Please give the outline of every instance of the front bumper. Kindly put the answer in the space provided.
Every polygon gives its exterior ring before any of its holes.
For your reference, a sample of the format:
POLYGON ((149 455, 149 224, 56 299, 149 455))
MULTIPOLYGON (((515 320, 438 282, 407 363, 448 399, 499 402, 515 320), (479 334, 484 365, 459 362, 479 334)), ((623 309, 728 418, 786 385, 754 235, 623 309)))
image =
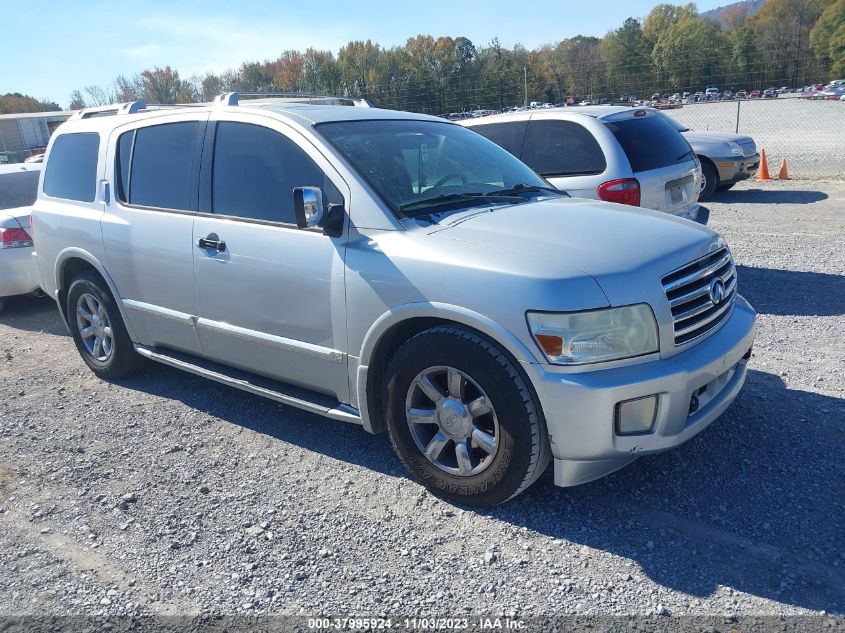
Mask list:
POLYGON ((0 249, 0 297, 27 294, 37 291, 41 287, 40 277, 33 254, 33 248, 0 249))
POLYGON ((716 166, 719 174, 719 185, 730 184, 753 177, 759 168, 760 160, 759 153, 752 156, 744 157, 712 158, 711 159, 716 166))
POLYGON ((747 361, 754 339, 756 314, 744 298, 738 296, 731 316, 718 331, 685 351, 668 358, 614 368, 570 374, 550 365, 531 365, 528 369, 546 418, 555 465, 555 484, 562 486, 578 485, 597 479, 626 465, 641 455, 659 452, 678 446, 702 431, 728 407, 740 391, 747 373, 747 361), (648 434, 623 436, 617 435, 614 428, 616 403, 657 394, 658 406, 654 427, 648 434), (690 414, 691 398, 706 386, 706 390, 698 396, 699 408, 690 414))

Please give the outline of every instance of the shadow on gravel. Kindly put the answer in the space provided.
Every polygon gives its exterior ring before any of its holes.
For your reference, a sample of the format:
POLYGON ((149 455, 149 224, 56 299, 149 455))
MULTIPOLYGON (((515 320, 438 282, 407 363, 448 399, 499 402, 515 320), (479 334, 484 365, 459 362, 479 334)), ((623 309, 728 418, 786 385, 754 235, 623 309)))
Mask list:
POLYGON ((44 332, 50 334, 64 336, 68 335, 67 329, 62 322, 55 302, 47 297, 21 296, 3 298, 6 307, 0 312, 0 324, 20 330, 39 332, 44 332))
MULTIPOLYGON (((845 604, 845 525, 841 520, 845 495, 845 462, 841 457, 845 400, 788 388, 776 375, 751 370, 744 390, 731 408, 705 432, 679 448, 660 455, 648 456, 602 480, 571 489, 555 488, 550 468, 534 486, 511 502, 481 514, 536 532, 633 560, 655 583, 696 596, 709 596, 721 586, 808 609, 842 612, 845 604)), ((172 399, 245 428, 362 467, 361 478, 370 470, 397 477, 406 477, 385 436, 372 437, 358 427, 335 422, 167 368, 154 367, 141 376, 121 383, 126 387, 172 399)), ((584 562, 600 568, 601 559, 586 552, 584 562)), ((539 555, 556 565, 554 550, 539 555)))
POLYGON ((712 201, 726 203, 779 204, 810 204, 827 199, 828 195, 822 191, 804 190, 774 190, 753 188, 755 189, 728 190, 715 195, 712 201))
POLYGON ((845 611, 845 527, 841 520, 845 495, 845 464, 841 458, 845 400, 788 388, 776 375, 751 370, 746 387, 730 409, 705 432, 679 448, 660 455, 647 456, 605 479, 572 489, 555 489, 550 472, 516 501, 491 511, 489 515, 542 533, 631 559, 656 583, 697 596, 707 596, 722 586, 795 606, 836 613, 845 611))
POLYGON ((759 313, 778 315, 813 316, 833 316, 845 314, 845 276, 813 272, 806 272, 750 267, 739 265, 737 269, 741 294, 747 298, 759 313))

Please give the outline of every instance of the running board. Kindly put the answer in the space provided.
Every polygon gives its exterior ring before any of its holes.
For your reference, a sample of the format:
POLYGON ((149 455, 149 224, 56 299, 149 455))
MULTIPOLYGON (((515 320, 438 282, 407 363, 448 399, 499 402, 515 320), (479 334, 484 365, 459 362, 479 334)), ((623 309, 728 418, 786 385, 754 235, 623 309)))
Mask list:
POLYGON ((133 347, 142 356, 152 360, 229 386, 333 419, 360 425, 363 423, 358 410, 348 405, 340 403, 329 396, 306 389, 226 366, 215 362, 167 349, 137 345, 133 347))

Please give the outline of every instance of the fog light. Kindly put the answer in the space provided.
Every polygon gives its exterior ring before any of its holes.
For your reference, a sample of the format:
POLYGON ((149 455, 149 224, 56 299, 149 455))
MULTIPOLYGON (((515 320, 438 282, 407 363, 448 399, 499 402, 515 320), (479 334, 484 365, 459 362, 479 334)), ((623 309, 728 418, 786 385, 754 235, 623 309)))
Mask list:
POLYGON ((656 419, 658 397, 653 395, 642 398, 622 402, 617 404, 616 411, 616 434, 621 435, 631 435, 649 433, 652 429, 656 419))

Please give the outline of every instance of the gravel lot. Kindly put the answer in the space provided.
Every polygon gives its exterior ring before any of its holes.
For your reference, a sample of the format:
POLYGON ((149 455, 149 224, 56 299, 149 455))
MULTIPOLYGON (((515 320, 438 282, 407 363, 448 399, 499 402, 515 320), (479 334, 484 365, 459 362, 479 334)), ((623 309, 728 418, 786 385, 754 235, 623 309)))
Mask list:
MULTIPOLYGON (((739 133, 750 135, 766 151, 770 169, 776 175, 782 159, 788 160, 790 175, 811 178, 845 178, 845 102, 833 101, 812 101, 795 97, 783 96, 776 99, 758 99, 741 101, 739 117, 739 133)), ((735 132, 737 120, 737 101, 691 104, 665 112, 692 129, 735 132)))
POLYGON ((384 436, 372 437, 359 428, 317 417, 159 366, 121 384, 102 383, 87 371, 49 301, 26 298, 9 301, 0 323, 0 614, 196 614, 207 613, 511 615, 608 614, 751 616, 845 612, 845 470, 843 434, 845 415, 845 183, 799 181, 741 184, 712 204, 711 225, 728 237, 740 268, 740 288, 760 312, 759 333, 746 386, 734 406, 704 433, 675 451, 645 458, 601 481, 568 490, 553 487, 551 471, 516 501, 488 512, 468 511, 436 499, 405 477, 384 436))

